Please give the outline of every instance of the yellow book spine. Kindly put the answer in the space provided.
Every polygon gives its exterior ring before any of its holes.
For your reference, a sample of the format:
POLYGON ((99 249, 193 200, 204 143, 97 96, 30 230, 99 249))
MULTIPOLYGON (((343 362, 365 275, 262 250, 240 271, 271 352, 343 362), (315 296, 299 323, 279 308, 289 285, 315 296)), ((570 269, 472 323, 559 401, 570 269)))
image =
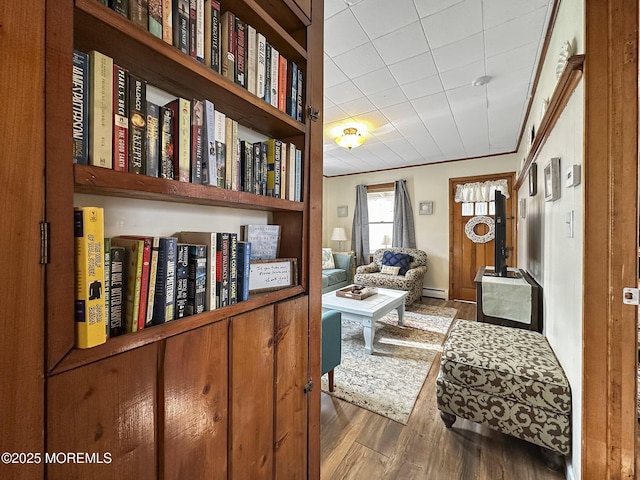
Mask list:
POLYGON ((76 348, 88 348, 105 343, 106 339, 106 326, 104 288, 105 281, 104 272, 104 224, 103 209, 99 207, 76 207, 74 211, 76 293, 75 311, 76 341, 76 348))

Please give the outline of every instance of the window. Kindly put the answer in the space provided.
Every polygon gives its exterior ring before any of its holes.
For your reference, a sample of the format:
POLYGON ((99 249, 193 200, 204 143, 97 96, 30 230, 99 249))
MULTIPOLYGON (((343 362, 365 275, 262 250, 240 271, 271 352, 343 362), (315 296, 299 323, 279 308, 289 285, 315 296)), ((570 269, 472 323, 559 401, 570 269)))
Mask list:
POLYGON ((368 201, 369 231, 369 248, 371 253, 378 249, 390 247, 392 242, 394 206, 394 185, 394 183, 375 186, 369 186, 367 195, 368 201))

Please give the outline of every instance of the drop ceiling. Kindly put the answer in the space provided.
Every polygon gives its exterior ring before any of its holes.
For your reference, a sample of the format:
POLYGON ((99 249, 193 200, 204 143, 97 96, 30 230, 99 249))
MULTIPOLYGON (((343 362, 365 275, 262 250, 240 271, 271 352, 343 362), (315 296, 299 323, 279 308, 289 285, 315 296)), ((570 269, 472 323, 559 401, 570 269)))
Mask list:
POLYGON ((325 0, 324 83, 324 175, 333 176, 507 153, 516 150, 553 6, 552 0, 359 0, 325 0), (366 126, 366 143, 362 146, 348 151, 334 143, 336 132, 353 123, 366 126), (472 82, 483 75, 492 78, 485 86, 473 86, 472 82))

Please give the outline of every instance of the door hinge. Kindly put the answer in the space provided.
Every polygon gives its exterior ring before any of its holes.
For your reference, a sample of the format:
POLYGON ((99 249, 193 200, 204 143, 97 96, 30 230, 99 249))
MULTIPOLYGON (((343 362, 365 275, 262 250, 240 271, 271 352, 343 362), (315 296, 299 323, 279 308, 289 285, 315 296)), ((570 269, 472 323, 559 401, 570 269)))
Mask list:
POLYGON ((623 303, 629 305, 640 305, 640 289, 636 288, 626 287, 623 290, 623 303))
POLYGON ((48 264, 49 254, 49 222, 40 222, 40 264, 48 264))
POLYGON ((317 121, 319 118, 319 110, 308 104, 307 109, 307 117, 313 121, 317 121))
POLYGON ((313 384, 312 380, 310 380, 305 384, 304 389, 304 393, 306 394, 312 391, 313 389, 313 384))

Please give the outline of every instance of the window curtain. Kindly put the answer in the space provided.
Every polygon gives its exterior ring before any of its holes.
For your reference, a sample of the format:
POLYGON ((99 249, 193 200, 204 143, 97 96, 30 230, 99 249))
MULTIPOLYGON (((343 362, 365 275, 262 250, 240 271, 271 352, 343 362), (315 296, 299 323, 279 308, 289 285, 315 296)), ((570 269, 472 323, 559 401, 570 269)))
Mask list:
POLYGON ((397 180, 395 183, 394 216, 392 246, 395 247, 412 248, 416 248, 414 218, 410 198, 406 186, 406 180, 397 180))
POLYGON ((367 189, 366 185, 356 185, 356 198, 354 211, 351 241, 351 248, 355 253, 357 265, 369 264, 369 230, 367 189))

